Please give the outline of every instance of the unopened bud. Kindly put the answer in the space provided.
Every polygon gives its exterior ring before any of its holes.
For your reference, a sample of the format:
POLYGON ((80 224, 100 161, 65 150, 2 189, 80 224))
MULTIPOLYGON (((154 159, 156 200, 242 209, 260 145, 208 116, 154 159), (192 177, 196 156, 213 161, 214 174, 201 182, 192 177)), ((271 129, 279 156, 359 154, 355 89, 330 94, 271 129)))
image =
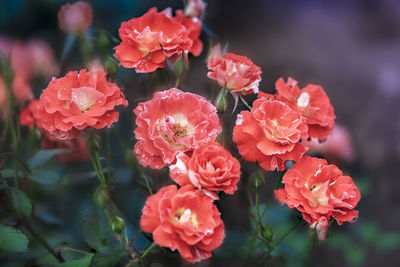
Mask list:
POLYGON ((108 191, 106 186, 99 186, 95 191, 93 195, 93 200, 95 204, 99 207, 105 207, 108 201, 109 196, 108 195, 108 191))
POLYGON ((117 233, 121 233, 125 228, 125 220, 118 216, 116 216, 112 219, 111 224, 111 228, 113 232, 117 233))
POLYGON ((268 227, 264 227, 262 233, 262 237, 263 235, 264 239, 269 241, 272 240, 273 234, 270 228, 268 227))
POLYGON ((225 94, 224 89, 222 89, 222 93, 221 91, 215 101, 215 105, 217 109, 218 113, 222 113, 226 112, 228 105, 225 94))
POLYGON ((106 72, 111 80, 114 80, 119 67, 118 66, 117 62, 115 60, 108 56, 105 61, 104 63, 104 67, 106 72))
POLYGON ((187 62, 185 61, 184 54, 182 54, 182 56, 178 59, 174 65, 173 70, 177 78, 181 76, 185 73, 188 68, 187 62))
POLYGON ((265 179, 259 170, 258 170, 254 172, 252 176, 251 181, 253 185, 256 189, 259 189, 263 187, 265 183, 265 179))

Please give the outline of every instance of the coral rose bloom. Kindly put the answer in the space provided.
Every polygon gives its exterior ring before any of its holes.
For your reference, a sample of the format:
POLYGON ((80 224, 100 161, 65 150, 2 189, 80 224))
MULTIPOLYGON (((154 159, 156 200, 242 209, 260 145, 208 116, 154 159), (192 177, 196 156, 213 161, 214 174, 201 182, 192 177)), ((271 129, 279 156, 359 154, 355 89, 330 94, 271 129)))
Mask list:
MULTIPOLYGON (((40 118, 38 117, 39 113, 37 110, 38 110, 39 102, 39 100, 33 100, 23 109, 22 109, 19 115, 20 124, 23 126, 27 126, 31 129, 35 126, 37 121, 40 121, 40 118)), ((37 125, 38 127, 41 125, 37 125)))
POLYGON ((275 196, 282 204, 286 204, 291 208, 295 208, 302 212, 303 217, 312 227, 316 227, 321 234, 320 238, 324 239, 323 233, 327 231, 328 224, 325 220, 329 221, 332 218, 336 220, 340 226, 345 222, 354 222, 358 217, 358 211, 354 210, 360 199, 360 193, 350 176, 343 176, 343 173, 333 164, 328 165, 326 161, 327 160, 305 156, 297 161, 291 169, 287 171, 283 177, 282 183, 286 186, 275 191, 275 196))
POLYGON ((191 53, 195 56, 199 56, 201 53, 203 48, 203 44, 201 40, 200 41, 200 37, 202 26, 202 22, 196 17, 191 17, 185 16, 183 12, 181 10, 177 10, 174 19, 182 24, 188 30, 189 38, 192 39, 193 43, 189 51, 191 53))
POLYGON ((140 73, 145 72, 152 72, 159 68, 165 67, 166 61, 166 56, 168 59, 177 58, 187 52, 192 48, 193 42, 186 27, 174 19, 170 17, 167 11, 163 12, 158 12, 156 8, 152 8, 145 14, 138 18, 134 18, 126 22, 122 22, 121 26, 119 30, 119 35, 122 41, 119 45, 114 48, 115 52, 114 56, 118 59, 125 68, 135 68, 136 72, 140 73))
POLYGON ((234 92, 245 94, 258 93, 259 89, 259 83, 261 80, 261 69, 257 66, 249 59, 245 57, 231 53, 222 54, 219 45, 213 49, 212 54, 209 58, 208 63, 208 69, 209 71, 207 75, 210 79, 216 80, 221 87, 228 89, 234 92))
POLYGON ((118 112, 114 110, 117 105, 127 105, 125 98, 117 85, 106 80, 106 74, 102 71, 88 72, 82 69, 80 72, 74 71, 69 72, 65 77, 58 79, 54 78, 40 96, 40 102, 38 110, 41 121, 41 127, 61 140, 64 140, 76 138, 82 130, 91 127, 98 129, 106 127, 111 127, 112 123, 117 121, 119 116, 118 112))
POLYGON ((43 149, 66 149, 71 150, 71 152, 59 154, 58 153, 57 158, 63 162, 70 163, 81 162, 85 162, 89 160, 89 152, 85 140, 82 136, 78 136, 76 139, 63 141, 59 140, 55 137, 42 128, 40 123, 41 119, 40 117, 41 113, 37 111, 40 105, 39 100, 33 100, 20 113, 19 121, 22 126, 27 126, 31 129, 35 126, 37 126, 43 135, 42 146, 43 149))
POLYGON ((321 86, 317 85, 309 84, 307 86, 300 90, 295 80, 289 78, 287 82, 284 82, 283 78, 280 78, 276 83, 277 99, 290 105, 292 108, 300 111, 306 119, 309 127, 309 133, 310 137, 317 138, 321 140, 326 138, 332 131, 334 127, 335 117, 333 106, 332 106, 328 97, 321 86))
POLYGON ((264 169, 272 171, 276 169, 283 170, 287 167, 285 165, 287 160, 297 160, 307 151, 306 147, 299 143, 300 140, 308 137, 307 132, 308 128, 304 117, 296 111, 292 110, 289 106, 282 102, 262 97, 253 102, 253 107, 251 111, 242 111, 238 116, 233 132, 233 140, 237 145, 240 153, 246 160, 259 163, 264 169))
POLYGON ((63 31, 70 34, 80 34, 84 33, 91 24, 93 19, 93 11, 91 5, 88 3, 80 1, 73 4, 68 3, 62 6, 58 14, 59 27, 63 31))
POLYGON ((177 157, 177 161, 175 165, 170 166, 170 175, 173 180, 181 186, 190 184, 199 189, 203 188, 210 191, 224 191, 225 193, 232 194, 237 190, 237 185, 241 174, 239 161, 231 155, 231 153, 225 149, 220 144, 213 142, 202 146, 189 153, 180 153, 177 157))
POLYGON ((191 150, 216 139, 217 135, 221 132, 221 127, 215 107, 203 97, 195 94, 183 92, 175 88, 160 92, 156 92, 151 100, 138 105, 134 111, 137 116, 136 121, 137 127, 135 131, 137 142, 134 150, 141 165, 157 169, 173 164, 178 153, 191 150))
POLYGON ((220 246, 223 241, 225 235, 223 222, 220 217, 220 214, 212 199, 203 194, 198 190, 194 190, 191 185, 183 187, 178 190, 175 185, 170 185, 162 188, 155 194, 148 198, 143 209, 140 223, 142 230, 153 234, 153 238, 156 243, 162 247, 167 247, 173 250, 178 250, 182 257, 189 262, 197 262, 207 258, 211 257, 211 251, 220 246))

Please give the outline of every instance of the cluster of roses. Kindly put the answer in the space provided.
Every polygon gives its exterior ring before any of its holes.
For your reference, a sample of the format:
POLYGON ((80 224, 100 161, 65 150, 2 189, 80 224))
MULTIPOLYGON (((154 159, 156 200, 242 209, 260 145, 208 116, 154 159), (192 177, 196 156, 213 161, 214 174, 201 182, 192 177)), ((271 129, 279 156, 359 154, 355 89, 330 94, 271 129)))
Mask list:
MULTIPOLYGON (((211 251, 220 246, 224 238, 224 226, 214 200, 218 199, 217 191, 234 194, 241 174, 239 162, 222 146, 215 141, 222 129, 215 106, 201 96, 173 88, 162 92, 156 92, 151 100, 139 104, 133 112, 137 115, 135 134, 137 140, 134 151, 140 164, 155 169, 169 167, 170 176, 180 187, 173 185, 164 187, 147 199, 140 222, 142 229, 153 234, 154 241, 161 246, 178 251, 185 260, 192 262, 211 257, 211 251)), ((286 83, 281 77, 276 83, 277 94, 273 95, 259 92, 261 69, 245 57, 229 53, 222 53, 220 45, 212 49, 208 60, 209 78, 216 80, 223 90, 229 90, 233 95, 259 93, 250 111, 243 111, 238 114, 233 133, 233 139, 245 161, 257 162, 268 171, 285 170, 287 161, 297 162, 285 174, 282 181, 286 186, 274 192, 279 201, 299 210, 311 227, 316 228, 320 239, 324 239, 331 219, 335 219, 340 224, 358 219, 358 211, 354 210, 360 198, 360 194, 352 179, 345 175, 334 165, 328 165, 325 160, 303 156, 308 149, 304 141, 310 138, 325 140, 334 127, 335 114, 328 97, 321 86, 309 84, 301 90, 291 77, 286 83)), ((79 140, 86 131, 108 127, 119 119, 115 106, 128 104, 117 85, 107 81, 105 71, 72 71, 62 78, 52 80, 39 99, 32 102, 21 114, 21 123, 31 126, 36 125, 51 142, 57 140, 79 140)), ((204 9, 204 2, 195 0, 189 1, 184 11, 178 11, 173 17, 170 8, 159 13, 154 7, 142 16, 122 23, 119 32, 122 42, 115 48, 115 56, 124 67, 135 68, 136 72, 152 72, 181 57, 187 59, 188 52, 198 56, 202 50, 202 44, 199 38, 201 27, 200 17, 204 9)), ((60 28, 78 32, 89 25, 81 18, 90 13, 70 5, 59 14, 59 18, 70 12, 75 15, 60 28)))
POLYGON ((299 88, 296 81, 290 78, 286 82, 281 78, 276 83, 276 96, 259 92, 258 99, 254 101, 251 111, 243 111, 238 115, 233 134, 233 139, 237 145, 240 153, 246 160, 259 163, 266 170, 285 170, 287 161, 296 161, 293 167, 285 173, 282 181, 286 186, 275 191, 275 196, 282 204, 286 203, 289 207, 298 209, 312 228, 316 228, 318 235, 321 240, 325 239, 331 217, 341 224, 346 221, 353 222, 358 218, 358 212, 354 209, 360 199, 360 192, 350 177, 346 176, 334 165, 328 165, 325 160, 302 155, 309 149, 306 145, 302 144, 304 139, 315 138, 321 140, 326 139, 333 129, 335 117, 332 106, 322 87, 310 84, 302 89, 299 88))
MULTIPOLYGON (((58 155, 59 159, 65 162, 79 162, 89 160, 89 152, 86 145, 85 133, 91 129, 100 129, 106 127, 111 127, 112 123, 118 121, 118 113, 114 108, 119 105, 127 105, 127 101, 117 85, 107 81, 107 76, 102 67, 92 71, 71 71, 61 78, 53 78, 48 86, 42 93, 39 100, 30 98, 31 102, 20 112, 20 124, 32 128, 36 127, 42 137, 42 149, 67 149, 72 152, 58 155)), ((84 34, 92 22, 93 18, 93 12, 90 4, 78 1, 72 5, 68 3, 62 6, 58 14, 60 29, 69 34, 79 35, 84 34)))
POLYGON ((152 100, 139 104, 135 111, 137 116, 135 133, 137 141, 134 150, 141 165, 157 169, 169 165, 170 177, 181 186, 180 190, 174 185, 164 187, 146 201, 141 220, 141 227, 144 231, 152 233, 154 241, 161 246, 168 247, 174 250, 178 250, 184 259, 193 262, 210 257, 212 250, 220 246, 224 237, 224 226, 219 213, 213 202, 218 197, 214 191, 223 191, 229 194, 233 194, 240 178, 240 163, 230 153, 219 144, 215 142, 216 137, 222 131, 216 109, 213 105, 204 98, 196 94, 188 93, 173 88, 166 91, 155 93, 152 100))

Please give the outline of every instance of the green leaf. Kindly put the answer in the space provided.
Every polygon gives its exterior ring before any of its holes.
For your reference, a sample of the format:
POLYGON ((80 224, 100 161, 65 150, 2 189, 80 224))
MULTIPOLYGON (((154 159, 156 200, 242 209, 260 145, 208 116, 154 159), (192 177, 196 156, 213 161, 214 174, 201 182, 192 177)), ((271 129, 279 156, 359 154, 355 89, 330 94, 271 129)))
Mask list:
POLYGON ((27 251, 28 241, 27 237, 20 231, 14 228, 2 225, 0 225, 0 248, 7 251, 18 252, 22 252, 27 251))
POLYGON ((80 220, 79 225, 80 223, 80 229, 84 239, 90 247, 97 250, 105 246, 112 238, 112 233, 109 224, 103 213, 102 215, 97 208, 93 206, 90 206, 80 212, 80 217, 79 215, 80 220))
POLYGON ((125 255, 125 254, 119 246, 112 246, 110 247, 104 247, 102 248, 97 251, 92 259, 90 266, 93 267, 106 267, 119 266, 121 265, 117 265, 120 261, 125 255))
POLYGON ((60 263, 55 266, 66 267, 87 267, 90 265, 92 258, 95 255, 93 254, 88 254, 83 257, 83 258, 76 260, 72 260, 64 263, 60 263))
POLYGON ((32 207, 31 202, 28 196, 22 191, 14 187, 11 187, 11 193, 12 201, 17 212, 22 214, 28 217, 29 216, 30 216, 32 211, 32 207))
POLYGON ((59 184, 60 177, 59 176, 56 172, 43 170, 34 170, 28 178, 38 183, 48 185, 55 185, 59 184))
MULTIPOLYGON (((10 178, 15 177, 15 170, 11 169, 4 169, 0 171, 1 176, 4 178, 10 178)), ((20 171, 18 171, 17 174, 17 176, 21 176, 24 174, 20 171)))
POLYGON ((102 247, 103 245, 102 243, 100 230, 98 221, 98 217, 97 212, 95 208, 87 208, 81 212, 81 215, 79 216, 80 220, 80 229, 83 236, 88 245, 92 248, 96 249, 96 250, 102 247))
POLYGON ((69 152, 70 152, 70 150, 64 149, 55 149, 53 150, 41 150, 36 153, 28 162, 28 165, 30 169, 35 168, 43 165, 49 161, 52 157, 58 154, 69 152))

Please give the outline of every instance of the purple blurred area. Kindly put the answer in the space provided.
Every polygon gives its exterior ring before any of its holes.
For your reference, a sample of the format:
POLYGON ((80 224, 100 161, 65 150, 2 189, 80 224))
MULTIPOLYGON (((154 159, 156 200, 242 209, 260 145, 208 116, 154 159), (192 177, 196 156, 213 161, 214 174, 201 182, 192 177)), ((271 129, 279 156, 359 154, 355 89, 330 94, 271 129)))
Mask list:
MULTIPOLYGON (((280 77, 297 79, 301 88, 309 83, 321 84, 331 99, 337 117, 336 122, 349 130, 354 148, 355 161, 343 165, 344 172, 353 177, 356 183, 360 180, 367 180, 370 185, 368 194, 363 195, 358 207, 361 217, 376 222, 383 231, 400 233, 400 26, 400 0, 345 0, 341 1, 293 0, 209 0, 204 22, 208 30, 215 34, 215 39, 223 44, 229 43, 229 52, 246 56, 263 70, 260 90, 274 93, 274 83, 280 77)), ((56 17, 59 6, 66 1, 20 1, 20 9, 14 10, 16 16, 5 20, 0 28, 0 35, 25 40, 36 37, 46 40, 55 50, 57 57, 61 55, 65 35, 59 32, 56 17)), ((155 5, 160 9, 167 7, 182 8, 181 1, 96 1, 89 1, 94 7, 95 26, 102 27, 117 35, 120 22, 142 14, 155 5)), ((183 84, 183 89, 210 96, 211 83, 206 76, 207 69, 204 63, 207 52, 205 50, 200 58, 194 59, 190 71, 183 84)), ((248 209, 247 204, 239 197, 227 197, 223 204, 225 223, 248 227, 247 209, 237 219, 237 208, 248 209)), ((312 253, 311 266, 347 266, 341 255, 334 250, 320 244, 312 253)), ((395 250, 382 251, 369 248, 363 266, 396 266, 400 257, 395 250)), ((0 16, 8 8, 15 7, 8 2, 0 4, 0 16)), ((138 86, 133 78, 123 82, 123 86, 138 86)), ((136 88, 136 96, 142 99, 146 88, 136 88)), ((204 48, 208 48, 207 35, 203 33, 204 48)), ((205 263, 198 266, 209 266, 205 263)))

